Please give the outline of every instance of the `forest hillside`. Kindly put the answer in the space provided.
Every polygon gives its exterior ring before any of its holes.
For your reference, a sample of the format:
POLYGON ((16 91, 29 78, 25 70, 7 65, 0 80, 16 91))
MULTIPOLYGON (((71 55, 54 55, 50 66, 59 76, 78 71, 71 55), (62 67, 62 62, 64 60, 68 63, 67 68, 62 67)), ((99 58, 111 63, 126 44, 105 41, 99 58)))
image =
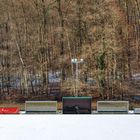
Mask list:
POLYGON ((18 101, 19 102, 28 99, 58 99, 64 96, 77 94, 80 96, 85 96, 90 95, 94 98, 109 99, 133 99, 140 98, 140 26, 140 0, 0 0, 0 100, 18 101), (77 59, 77 63, 72 63, 71 59, 77 59))

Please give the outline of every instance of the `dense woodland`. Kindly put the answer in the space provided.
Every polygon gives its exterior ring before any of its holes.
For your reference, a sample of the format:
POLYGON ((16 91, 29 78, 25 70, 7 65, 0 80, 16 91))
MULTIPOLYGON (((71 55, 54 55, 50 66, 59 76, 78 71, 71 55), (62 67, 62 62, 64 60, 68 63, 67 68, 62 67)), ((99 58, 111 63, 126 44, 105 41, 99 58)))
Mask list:
POLYGON ((77 91, 79 96, 85 96, 89 95, 95 98, 108 99, 124 99, 131 95, 136 95, 140 94, 139 78, 140 76, 140 0, 0 0, 0 100, 3 101, 9 100, 14 101, 22 101, 22 99, 44 98, 49 99, 51 94, 55 96, 55 93, 60 94, 56 96, 65 96, 69 95, 73 96, 77 91), (85 61, 78 65, 78 71, 76 71, 76 65, 71 63, 72 58, 82 59, 85 61), (49 79, 51 74, 54 79, 60 79, 53 82, 49 79), (78 72, 78 80, 75 79, 78 72))

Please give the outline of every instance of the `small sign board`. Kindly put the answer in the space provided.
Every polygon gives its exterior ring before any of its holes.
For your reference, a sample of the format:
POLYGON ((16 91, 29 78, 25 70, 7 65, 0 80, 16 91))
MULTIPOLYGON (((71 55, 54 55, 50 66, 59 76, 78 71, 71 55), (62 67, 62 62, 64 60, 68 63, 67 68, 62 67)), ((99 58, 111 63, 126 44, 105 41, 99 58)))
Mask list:
POLYGON ((19 108, 17 107, 10 108, 8 107, 2 107, 4 108, 0 108, 0 114, 19 114, 19 108))
POLYGON ((92 108, 92 97, 63 97, 63 114, 91 114, 92 108))
POLYGON ((57 101, 26 101, 25 104, 25 109, 26 113, 40 113, 38 112, 43 113, 48 113, 46 112, 50 113, 48 112, 52 113, 56 113, 57 111, 57 101))

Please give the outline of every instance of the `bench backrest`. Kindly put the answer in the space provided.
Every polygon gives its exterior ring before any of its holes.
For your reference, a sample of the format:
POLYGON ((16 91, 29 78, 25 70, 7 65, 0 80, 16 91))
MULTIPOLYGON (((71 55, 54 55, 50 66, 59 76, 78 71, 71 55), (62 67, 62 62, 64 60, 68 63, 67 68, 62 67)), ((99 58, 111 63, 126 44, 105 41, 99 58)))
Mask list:
POLYGON ((134 113, 136 114, 140 114, 140 108, 134 108, 134 113))
POLYGON ((100 112, 128 112, 129 110, 129 101, 98 101, 97 104, 97 111, 100 112))
POLYGON ((26 101, 25 104, 25 111, 28 112, 57 112, 57 101, 26 101))

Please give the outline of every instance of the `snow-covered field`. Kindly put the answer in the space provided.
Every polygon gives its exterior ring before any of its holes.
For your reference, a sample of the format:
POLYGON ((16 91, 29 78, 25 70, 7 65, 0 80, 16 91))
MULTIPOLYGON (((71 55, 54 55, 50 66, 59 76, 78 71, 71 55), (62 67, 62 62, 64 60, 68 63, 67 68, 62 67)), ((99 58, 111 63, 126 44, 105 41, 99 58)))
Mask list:
POLYGON ((140 138, 140 115, 0 115, 0 140, 139 140, 140 138))

